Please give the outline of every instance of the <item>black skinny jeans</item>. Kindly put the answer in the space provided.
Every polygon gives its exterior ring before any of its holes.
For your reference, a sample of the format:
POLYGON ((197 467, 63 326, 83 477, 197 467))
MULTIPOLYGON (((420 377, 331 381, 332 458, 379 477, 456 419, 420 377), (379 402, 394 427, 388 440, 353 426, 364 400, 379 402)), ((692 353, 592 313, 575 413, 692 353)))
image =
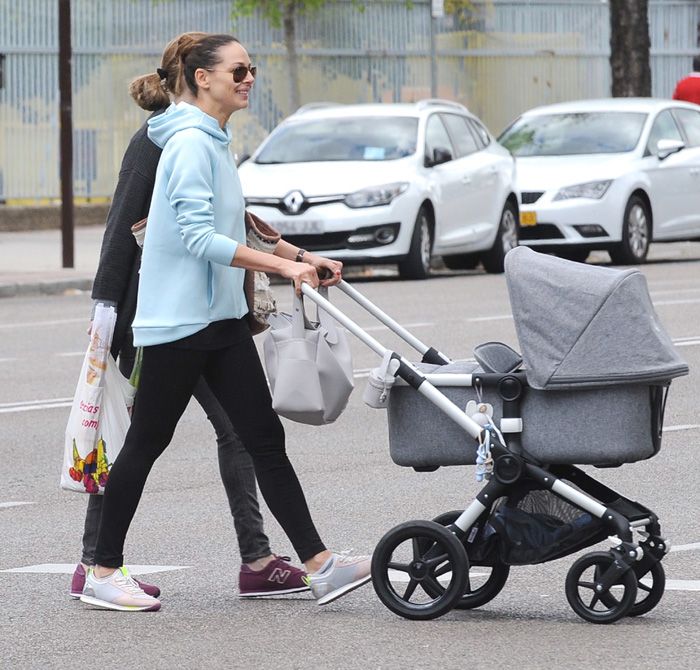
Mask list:
POLYGON ((95 562, 106 567, 120 567, 123 563, 123 546, 128 529, 137 507, 148 475, 155 461, 170 443, 176 426, 188 403, 198 379, 202 375, 223 408, 253 460, 260 490, 269 508, 289 538, 302 563, 325 549, 312 521, 301 486, 286 453, 283 427, 272 407, 270 394, 252 336, 225 349, 205 351, 175 348, 166 344, 144 347, 140 382, 131 425, 120 453, 112 467, 105 491, 95 562))

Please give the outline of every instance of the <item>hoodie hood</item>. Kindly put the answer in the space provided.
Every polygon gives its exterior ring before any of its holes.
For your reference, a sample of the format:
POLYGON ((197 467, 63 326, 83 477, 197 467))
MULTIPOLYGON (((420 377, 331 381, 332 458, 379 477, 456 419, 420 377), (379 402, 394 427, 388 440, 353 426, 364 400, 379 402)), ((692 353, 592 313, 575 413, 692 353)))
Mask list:
POLYGON ((148 119, 148 137, 158 146, 162 149, 173 135, 179 131, 191 128, 197 128, 207 133, 224 146, 228 146, 231 141, 231 134, 229 128, 222 129, 214 118, 207 114, 197 107, 185 102, 170 105, 163 113, 148 119))

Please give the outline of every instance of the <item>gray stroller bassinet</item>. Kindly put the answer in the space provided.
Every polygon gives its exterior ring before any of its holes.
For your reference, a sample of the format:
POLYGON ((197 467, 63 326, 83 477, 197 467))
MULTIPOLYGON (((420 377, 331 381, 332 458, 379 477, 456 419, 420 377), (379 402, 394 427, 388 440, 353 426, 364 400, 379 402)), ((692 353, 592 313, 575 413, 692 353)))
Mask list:
MULTIPOLYGON (((645 277, 636 269, 620 270, 574 263, 519 247, 506 256, 506 277, 516 329, 529 388, 522 399, 522 449, 536 461, 549 464, 589 464, 611 466, 647 459, 659 451, 666 392, 671 379, 689 372, 658 320, 648 294, 645 277)), ((436 423, 434 405, 407 385, 397 383, 390 393, 388 412, 390 454, 395 463, 420 469, 475 463, 476 451, 472 441, 454 422, 436 423)), ((478 363, 460 361, 442 366, 423 364, 418 366, 449 399, 463 409, 471 399, 492 404, 496 426, 501 422, 501 403, 494 388, 452 385, 448 376, 457 374, 477 376, 484 372, 511 372, 507 370, 486 370, 478 363)), ((474 350, 478 362, 481 353, 493 346, 490 342, 474 350)))

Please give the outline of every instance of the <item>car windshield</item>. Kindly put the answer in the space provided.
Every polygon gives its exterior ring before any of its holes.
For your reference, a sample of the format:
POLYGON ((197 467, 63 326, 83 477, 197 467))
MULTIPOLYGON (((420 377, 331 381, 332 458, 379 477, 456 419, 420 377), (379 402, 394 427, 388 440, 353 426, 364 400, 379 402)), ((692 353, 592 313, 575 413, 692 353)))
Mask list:
POLYGON ((399 159, 413 154, 416 150, 418 119, 410 117, 359 117, 331 118, 294 122, 281 127, 270 139, 254 161, 263 164, 323 161, 381 161, 399 159))
POLYGON ((619 153, 632 151, 636 147, 647 117, 646 113, 624 112, 590 112, 526 116, 518 119, 498 139, 515 157, 619 153))

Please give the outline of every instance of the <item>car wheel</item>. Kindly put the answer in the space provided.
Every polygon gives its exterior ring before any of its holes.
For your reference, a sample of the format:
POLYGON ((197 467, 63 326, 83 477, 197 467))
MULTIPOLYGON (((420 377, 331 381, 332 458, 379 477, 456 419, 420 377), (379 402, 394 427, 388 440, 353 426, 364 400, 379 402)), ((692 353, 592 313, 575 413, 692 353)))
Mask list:
POLYGON ((651 219, 647 205, 639 196, 633 195, 629 200, 625 209, 622 228, 622 236, 621 243, 609 251, 613 263, 626 265, 643 263, 647 256, 651 239, 651 219))
POLYGON ((482 263, 485 269, 489 273, 504 273, 504 261, 506 253, 518 245, 519 241, 517 217, 517 211, 515 205, 509 200, 505 205, 501 215, 498 231, 493 245, 491 249, 482 255, 482 263))
POLYGON ((471 270, 476 268, 480 261, 478 254, 455 254, 457 255, 444 256, 443 261, 446 267, 451 270, 471 270))
POLYGON ((426 207, 422 206, 418 213, 414 226, 409 252, 405 259, 399 263, 399 273, 402 278, 407 279, 423 279, 428 277, 430 273, 430 265, 432 246, 432 239, 430 221, 430 217, 426 207))

